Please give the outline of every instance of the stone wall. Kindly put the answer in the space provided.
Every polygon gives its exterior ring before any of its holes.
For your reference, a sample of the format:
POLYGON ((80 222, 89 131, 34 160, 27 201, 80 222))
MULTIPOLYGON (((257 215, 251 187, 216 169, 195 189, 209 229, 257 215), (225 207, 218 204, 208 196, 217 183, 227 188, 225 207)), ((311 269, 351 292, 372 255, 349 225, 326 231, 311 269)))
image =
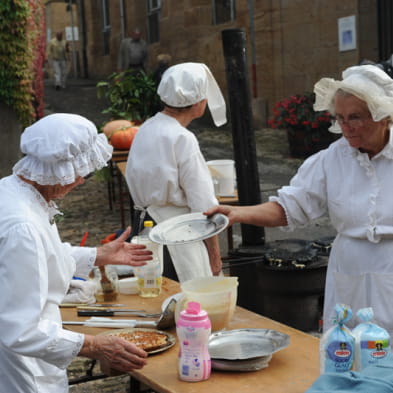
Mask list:
MULTIPOLYGON (((47 41, 55 37, 57 31, 63 32, 63 38, 66 38, 66 27, 71 27, 71 15, 69 11, 67 11, 67 4, 63 1, 61 2, 51 2, 46 5, 45 13, 46 23, 47 41)), ((73 25, 78 28, 79 34, 79 40, 73 41, 68 41, 70 50, 71 51, 69 59, 69 70, 71 74, 74 74, 74 70, 73 65, 74 65, 73 52, 74 50, 76 55, 75 62, 77 74, 81 73, 82 56, 81 51, 81 36, 80 38, 81 30, 79 25, 78 12, 79 11, 75 3, 72 7, 73 17, 73 25)))
MULTIPOLYGON (((47 36, 48 40, 54 37, 57 31, 63 31, 65 37, 65 28, 71 26, 70 14, 67 10, 67 3, 63 2, 51 2, 46 5, 46 30, 51 32, 51 36, 47 36)), ((78 26, 77 11, 76 5, 73 5, 74 26, 78 26)))
MULTIPOLYGON (((87 36, 87 47, 86 49, 89 77, 98 79, 106 77, 117 70, 117 64, 118 52, 122 38, 120 1, 109 1, 109 7, 110 31, 108 34, 108 53, 104 53, 104 37, 102 23, 102 15, 100 2, 93 0, 88 0, 84 2, 85 6, 85 24, 87 36)), ((125 36, 129 36, 133 29, 138 28, 141 30, 143 38, 146 38, 146 12, 145 1, 139 0, 124 0, 125 12, 123 21, 125 29, 125 36)))
POLYGON ((22 131, 22 127, 14 110, 4 103, 0 102, 0 117, 2 120, 0 127, 0 178, 10 175, 12 172, 12 168, 21 157, 20 147, 19 149, 20 138, 22 131))
MULTIPOLYGON (((339 77, 344 68, 356 64, 364 57, 378 62, 377 13, 377 0, 293 0, 289 1, 259 0, 254 2, 255 45, 256 53, 256 88, 258 97, 266 102, 269 108, 276 101, 288 95, 311 90, 315 82, 323 76, 339 77), (357 24, 358 45, 356 50, 338 52, 338 18, 356 14, 357 24)), ((236 0, 236 21, 218 25, 212 25, 212 0, 164 0, 162 4, 160 23, 160 42, 149 46, 149 70, 154 68, 157 54, 166 52, 172 55, 174 63, 189 61, 203 62, 209 65, 223 90, 226 91, 226 79, 221 37, 222 30, 230 28, 240 28, 245 30, 247 37, 249 65, 251 71, 251 44, 250 40, 248 0, 236 0)), ((116 70, 117 55, 121 38, 119 1, 110 2, 111 31, 110 36, 110 54, 103 55, 102 31, 99 2, 86 0, 85 5, 89 75, 93 77, 104 77, 116 70)), ((139 0, 127 0, 125 4, 125 28, 128 35, 134 27, 140 27, 145 38, 147 25, 146 2, 139 0)))

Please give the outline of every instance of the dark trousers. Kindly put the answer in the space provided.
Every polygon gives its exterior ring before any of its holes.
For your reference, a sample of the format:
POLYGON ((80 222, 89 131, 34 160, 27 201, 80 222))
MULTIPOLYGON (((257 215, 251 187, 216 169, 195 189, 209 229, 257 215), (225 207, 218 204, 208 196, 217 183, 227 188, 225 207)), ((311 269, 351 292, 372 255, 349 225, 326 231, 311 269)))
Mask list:
POLYGON ((164 267, 163 276, 176 281, 179 281, 174 265, 169 252, 167 246, 164 246, 163 254, 164 256, 164 267))

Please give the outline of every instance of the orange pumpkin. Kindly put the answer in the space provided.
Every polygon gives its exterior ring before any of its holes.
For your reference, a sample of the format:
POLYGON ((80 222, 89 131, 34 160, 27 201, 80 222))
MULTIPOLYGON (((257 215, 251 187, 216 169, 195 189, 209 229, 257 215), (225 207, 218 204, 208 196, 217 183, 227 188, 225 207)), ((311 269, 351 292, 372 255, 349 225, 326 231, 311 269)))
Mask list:
POLYGON ((128 127, 130 128, 121 129, 113 132, 113 133, 110 139, 110 142, 115 149, 122 150, 129 150, 131 146, 136 133, 137 133, 138 129, 138 127, 128 127))
POLYGON ((102 130, 108 139, 109 140, 115 131, 127 128, 134 126, 134 123, 130 121, 126 120, 114 120, 105 124, 102 130))

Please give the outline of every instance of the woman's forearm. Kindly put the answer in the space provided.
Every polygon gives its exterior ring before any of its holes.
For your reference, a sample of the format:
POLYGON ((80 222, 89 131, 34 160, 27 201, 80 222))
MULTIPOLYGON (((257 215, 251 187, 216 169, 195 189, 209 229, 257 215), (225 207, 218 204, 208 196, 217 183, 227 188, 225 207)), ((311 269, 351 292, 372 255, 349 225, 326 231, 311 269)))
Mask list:
POLYGON ((233 221, 252 225, 268 227, 285 226, 287 225, 287 221, 285 211, 282 206, 275 202, 267 202, 262 204, 251 206, 242 206, 238 207, 236 206, 232 212, 233 216, 233 221))

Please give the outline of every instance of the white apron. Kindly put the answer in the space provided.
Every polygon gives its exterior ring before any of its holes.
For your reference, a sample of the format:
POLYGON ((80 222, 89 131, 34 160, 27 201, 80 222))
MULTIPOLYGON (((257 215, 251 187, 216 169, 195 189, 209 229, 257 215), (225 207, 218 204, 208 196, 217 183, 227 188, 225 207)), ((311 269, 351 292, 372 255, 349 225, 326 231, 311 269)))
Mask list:
POLYGON ((338 303, 343 303, 350 306, 354 314, 352 319, 345 324, 352 329, 359 321, 355 314, 360 308, 372 307, 374 312, 373 322, 385 328, 393 338, 393 321, 392 317, 393 307, 393 265, 392 261, 393 251, 393 239, 383 240, 376 244, 365 239, 356 239, 340 235, 335 239, 332 249, 327 272, 324 311, 324 331, 331 327, 335 318, 334 305, 338 303))
MULTIPOLYGON (((170 254, 177 274, 180 282, 195 278, 212 276, 209 257, 206 246, 203 241, 194 243, 178 245, 168 245, 168 250, 170 254)), ((170 218, 184 214, 190 213, 190 209, 187 207, 165 206, 149 206, 147 210, 150 216, 158 223, 159 223, 170 218)))
POLYGON ((338 303, 343 303, 351 307, 354 316, 346 325, 353 327, 360 322, 355 315, 360 308, 372 307, 374 311, 374 321, 393 335, 393 175, 393 132, 391 132, 389 142, 380 153, 369 159, 368 155, 349 146, 347 141, 342 138, 328 148, 308 158, 301 166, 289 185, 278 190, 278 197, 270 197, 269 200, 278 202, 284 207, 288 221, 287 229, 291 230, 304 225, 328 212, 333 226, 338 234, 333 244, 329 260, 326 282, 324 311, 323 315, 325 332, 334 322, 334 306, 338 303))

